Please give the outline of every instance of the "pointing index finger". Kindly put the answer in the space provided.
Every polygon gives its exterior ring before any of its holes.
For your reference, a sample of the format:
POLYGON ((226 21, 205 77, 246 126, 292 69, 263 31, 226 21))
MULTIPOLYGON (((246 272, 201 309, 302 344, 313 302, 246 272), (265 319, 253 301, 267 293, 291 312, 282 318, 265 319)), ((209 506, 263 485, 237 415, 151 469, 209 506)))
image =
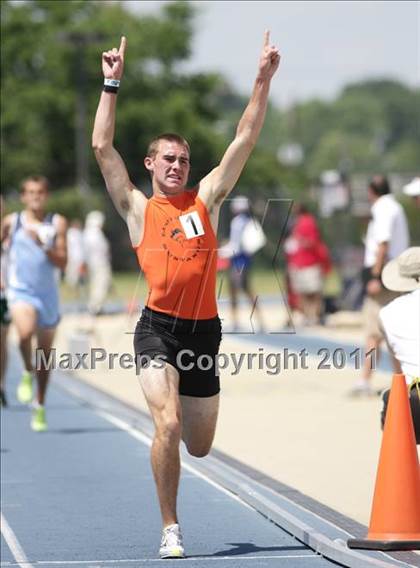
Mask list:
POLYGON ((268 30, 267 29, 264 33, 264 47, 268 47, 270 42, 270 31, 268 30))
POLYGON ((120 46, 118 51, 119 55, 124 56, 125 52, 126 46, 127 41, 125 36, 122 36, 120 46))

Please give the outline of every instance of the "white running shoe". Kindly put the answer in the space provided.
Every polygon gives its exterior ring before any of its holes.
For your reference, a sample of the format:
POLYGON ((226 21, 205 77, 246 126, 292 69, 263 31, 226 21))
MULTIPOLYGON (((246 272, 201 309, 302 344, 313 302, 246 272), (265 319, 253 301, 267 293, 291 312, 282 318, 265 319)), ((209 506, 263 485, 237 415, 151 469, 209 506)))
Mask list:
POLYGON ((182 536, 180 528, 178 524, 173 524, 164 528, 162 534, 162 538, 161 545, 159 551, 160 558, 184 558, 184 550, 182 536))

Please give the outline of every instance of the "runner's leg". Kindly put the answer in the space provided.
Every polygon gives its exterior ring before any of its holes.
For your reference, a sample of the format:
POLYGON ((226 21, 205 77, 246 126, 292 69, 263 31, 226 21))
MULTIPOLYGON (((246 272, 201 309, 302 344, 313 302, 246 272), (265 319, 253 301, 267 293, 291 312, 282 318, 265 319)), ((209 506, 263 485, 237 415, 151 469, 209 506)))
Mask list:
POLYGON ((17 302, 10 307, 12 319, 18 334, 20 351, 23 359, 25 370, 31 372, 33 371, 32 356, 32 337, 36 330, 37 322, 37 313, 34 307, 30 304, 23 302, 17 302))
POLYGON ((179 447, 181 436, 181 406, 178 393, 179 375, 175 368, 170 364, 166 364, 161 369, 154 367, 153 363, 147 368, 141 369, 139 379, 155 425, 155 433, 151 453, 151 460, 160 506, 163 524, 163 528, 177 522, 176 505, 180 473, 180 466, 179 447))
POLYGON ((238 327, 238 311, 237 307, 238 301, 238 281, 237 283, 238 278, 237 269, 231 265, 229 273, 229 280, 230 306, 231 312, 232 328, 235 329, 238 327))
MULTIPOLYGON (((43 351, 45 361, 48 361, 50 355, 51 349, 55 334, 56 328, 37 328, 37 347, 43 351)), ((50 371, 49 369, 42 365, 36 371, 37 383, 38 387, 37 394, 37 401, 40 405, 44 405, 50 371)))
POLYGON ((186 445, 189 453, 196 457, 204 457, 210 450, 214 438, 219 408, 219 394, 209 397, 197 397, 181 395, 180 397, 182 412, 182 438, 186 445))
POLYGON ((250 268, 248 267, 243 269, 242 282, 242 288, 248 298, 252 311, 252 315, 256 314, 255 315, 259 325, 260 331, 264 331, 264 323, 261 310, 259 305, 258 298, 254 293, 251 287, 250 280, 250 268))
POLYGON ((7 337, 8 333, 9 325, 5 324, 1 324, 1 348, 0 373, 0 406, 4 405, 5 407, 7 404, 5 390, 5 378, 7 366, 7 358, 8 354, 7 337))

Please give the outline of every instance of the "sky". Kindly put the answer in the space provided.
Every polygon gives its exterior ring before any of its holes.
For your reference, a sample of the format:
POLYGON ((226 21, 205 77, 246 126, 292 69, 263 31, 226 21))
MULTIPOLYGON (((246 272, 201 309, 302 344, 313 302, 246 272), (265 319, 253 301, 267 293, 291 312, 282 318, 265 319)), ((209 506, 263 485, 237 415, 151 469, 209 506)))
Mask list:
MULTIPOLYGON (((414 86, 420 86, 420 2, 410 1, 236 1, 194 1, 197 10, 192 58, 183 68, 189 71, 200 72, 216 71, 222 73, 241 94, 249 94, 255 77, 264 30, 270 29, 273 43, 279 47, 282 55, 281 67, 271 87, 271 96, 274 102, 283 108, 295 102, 316 97, 332 100, 346 84, 370 78, 393 78, 414 86)), ((166 2, 129 0, 124 3, 136 13, 157 13, 166 2)))

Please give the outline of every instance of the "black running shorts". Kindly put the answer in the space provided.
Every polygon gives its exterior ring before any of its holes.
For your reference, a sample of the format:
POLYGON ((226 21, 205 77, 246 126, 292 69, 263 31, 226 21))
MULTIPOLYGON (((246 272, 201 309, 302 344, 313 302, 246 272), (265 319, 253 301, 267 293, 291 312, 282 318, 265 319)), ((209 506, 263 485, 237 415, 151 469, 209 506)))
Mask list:
POLYGON ((210 397, 220 392, 220 386, 216 356, 219 350, 221 339, 221 323, 219 317, 205 320, 193 320, 177 318, 145 307, 135 329, 134 340, 134 346, 137 368, 145 368, 152 364, 158 366, 168 362, 178 370, 180 376, 179 391, 181 395, 200 397, 210 397))

